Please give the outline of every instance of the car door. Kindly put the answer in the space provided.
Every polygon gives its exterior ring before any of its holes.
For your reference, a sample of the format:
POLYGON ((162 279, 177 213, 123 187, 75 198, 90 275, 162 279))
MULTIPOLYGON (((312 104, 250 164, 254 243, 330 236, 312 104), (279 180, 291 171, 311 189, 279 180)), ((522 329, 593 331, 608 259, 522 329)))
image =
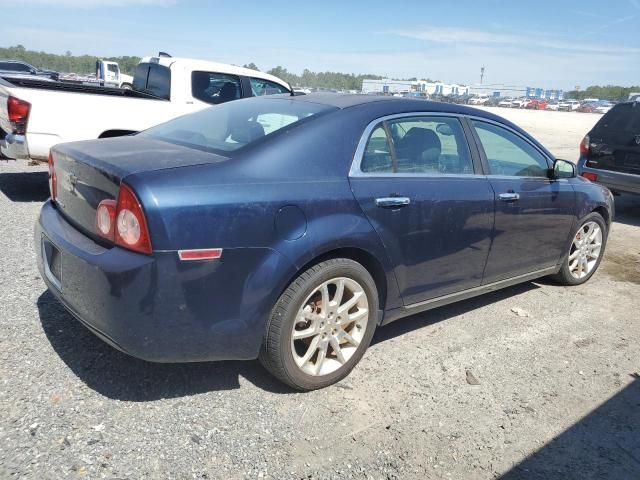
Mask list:
POLYGON ((463 123, 457 117, 432 114, 407 114, 383 118, 369 125, 360 142, 350 174, 351 187, 357 200, 381 239, 393 264, 399 288, 406 306, 433 298, 480 285, 489 249, 493 224, 493 191, 485 176, 477 173, 480 169, 479 161, 473 158, 466 139, 463 123))
POLYGON ((553 161, 521 134, 505 126, 485 120, 472 119, 470 122, 474 129, 481 156, 495 195, 495 222, 493 238, 485 272, 484 284, 539 270, 556 265, 565 248, 574 219, 575 197, 574 190, 566 179, 550 179, 548 173, 553 161))

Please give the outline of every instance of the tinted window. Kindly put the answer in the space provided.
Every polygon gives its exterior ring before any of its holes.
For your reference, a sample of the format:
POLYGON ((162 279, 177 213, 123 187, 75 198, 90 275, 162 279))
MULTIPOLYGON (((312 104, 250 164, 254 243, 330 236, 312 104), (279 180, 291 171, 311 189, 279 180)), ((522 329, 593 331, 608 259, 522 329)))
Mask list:
POLYGON ((170 121, 145 131, 140 134, 150 136, 165 141, 216 153, 224 154, 248 145, 289 125, 297 123, 326 111, 334 110, 337 108, 319 104, 281 99, 258 98, 225 103, 214 108, 208 108, 170 121))
POLYGON ((274 94, 278 94, 289 93, 288 89, 274 82, 257 78, 250 78, 251 87, 253 96, 258 96, 274 94))
POLYGON ((8 71, 23 72, 29 72, 31 71, 30 67, 24 64, 13 62, 0 62, 0 69, 8 71))
POLYGON ((604 115, 596 125, 593 131, 601 135, 611 132, 616 134, 624 132, 630 134, 636 134, 640 133, 640 105, 633 103, 626 103, 617 105, 604 115))
POLYGON ((133 89, 163 98, 168 100, 170 99, 171 77, 171 73, 169 68, 156 64, 149 63, 145 64, 139 64, 136 70, 133 82, 133 89))
POLYGON ((438 174, 473 174, 474 172, 469 150, 460 121, 454 118, 420 116, 398 119, 385 122, 374 129, 367 143, 361 166, 363 172, 377 173, 438 174))
POLYGON ((192 74, 192 93, 193 97, 209 104, 218 104, 223 103, 241 98, 240 80, 238 76, 213 72, 195 71, 192 74))
POLYGON ((479 137, 489 165, 490 174, 496 175, 521 176, 546 177, 549 166, 545 157, 534 147, 528 142, 508 130, 493 124, 472 120, 473 124, 479 137))

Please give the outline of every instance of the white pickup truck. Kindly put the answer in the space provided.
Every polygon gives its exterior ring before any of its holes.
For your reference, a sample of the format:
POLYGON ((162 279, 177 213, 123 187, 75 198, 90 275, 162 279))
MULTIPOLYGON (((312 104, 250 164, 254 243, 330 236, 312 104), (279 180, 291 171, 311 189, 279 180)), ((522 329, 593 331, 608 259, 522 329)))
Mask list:
POLYGON ((156 57, 144 57, 139 64, 133 79, 133 90, 27 79, 0 79, 0 152, 5 158, 46 160, 51 147, 58 143, 125 135, 137 132, 179 116, 217 104, 241 98, 277 93, 292 93, 288 83, 276 77, 257 71, 226 64, 163 55, 156 57))

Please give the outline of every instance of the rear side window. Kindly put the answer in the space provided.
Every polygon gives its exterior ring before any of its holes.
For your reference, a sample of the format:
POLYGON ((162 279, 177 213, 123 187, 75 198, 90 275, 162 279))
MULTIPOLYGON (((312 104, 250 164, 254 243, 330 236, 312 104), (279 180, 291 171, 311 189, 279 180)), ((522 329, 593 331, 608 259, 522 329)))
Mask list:
POLYGON ((140 135, 151 137, 168 142, 224 155, 258 141, 271 134, 288 126, 307 120, 324 112, 337 110, 333 107, 307 102, 288 100, 281 98, 255 98, 225 103, 215 107, 206 109, 180 117, 142 132, 140 135))
POLYGON ((368 140, 361 164, 361 171, 365 173, 388 173, 437 175, 444 174, 465 175, 474 173, 470 152, 461 124, 457 118, 418 116, 385 121, 375 127, 368 140))
POLYGON ((170 100, 171 88, 171 72, 169 68, 164 66, 152 63, 141 63, 137 67, 133 82, 133 89, 142 92, 150 94, 165 99, 170 100))
POLYGON ((256 78, 250 78, 250 82, 253 96, 258 96, 274 94, 280 94, 289 93, 289 90, 282 86, 274 82, 262 79, 256 78))
POLYGON ((193 97, 206 103, 213 104, 219 104, 234 100, 241 98, 241 91, 240 80, 238 76, 220 73, 200 71, 194 71, 191 78, 192 82, 192 93, 193 97))
POLYGON ((640 133, 640 106, 636 103, 627 103, 614 106, 610 111, 603 116, 594 128, 594 131, 600 134, 604 134, 608 132, 635 134, 640 133))

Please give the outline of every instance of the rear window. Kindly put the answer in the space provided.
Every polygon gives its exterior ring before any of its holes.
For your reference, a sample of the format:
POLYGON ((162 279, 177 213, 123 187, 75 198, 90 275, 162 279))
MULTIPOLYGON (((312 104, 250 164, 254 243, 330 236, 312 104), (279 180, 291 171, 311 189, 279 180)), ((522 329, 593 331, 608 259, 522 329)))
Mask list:
POLYGON ((267 98, 261 97, 241 100, 222 104, 180 117, 147 130, 139 134, 176 144, 224 155, 258 141, 286 127, 306 120, 325 112, 336 110, 336 107, 281 98, 267 98))
POLYGON ((153 95, 165 99, 170 100, 171 72, 169 68, 164 66, 152 63, 140 63, 137 68, 134 76, 133 85, 134 90, 153 95))
POLYGON ((635 103, 623 103, 615 106, 601 118, 594 128, 594 131, 600 134, 605 134, 609 132, 636 134, 640 131, 640 106, 635 103))

